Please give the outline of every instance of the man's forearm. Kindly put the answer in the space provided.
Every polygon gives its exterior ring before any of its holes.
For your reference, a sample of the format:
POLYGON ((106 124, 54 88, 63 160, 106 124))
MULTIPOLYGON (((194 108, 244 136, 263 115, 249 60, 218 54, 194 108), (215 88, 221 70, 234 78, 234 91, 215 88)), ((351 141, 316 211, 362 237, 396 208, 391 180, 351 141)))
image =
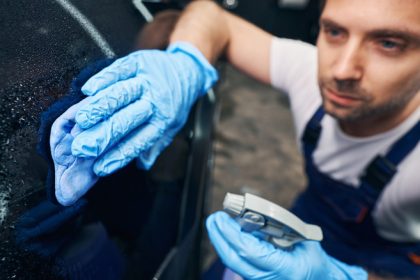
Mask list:
POLYGON ((226 27, 227 25, 224 14, 224 11, 211 1, 196 1, 189 4, 178 21, 174 30, 170 38, 170 42, 181 41, 186 41, 195 45, 204 55, 212 63, 216 61, 217 59, 225 49, 229 40, 229 31, 226 27))
POLYGON ((236 16, 225 11, 212 1, 195 1, 189 4, 181 16, 170 38, 170 42, 181 41, 186 41, 191 43, 197 47, 211 63, 214 63, 223 52, 229 61, 240 70, 264 82, 269 82, 269 61, 271 41, 272 36, 266 32, 246 21, 236 16))

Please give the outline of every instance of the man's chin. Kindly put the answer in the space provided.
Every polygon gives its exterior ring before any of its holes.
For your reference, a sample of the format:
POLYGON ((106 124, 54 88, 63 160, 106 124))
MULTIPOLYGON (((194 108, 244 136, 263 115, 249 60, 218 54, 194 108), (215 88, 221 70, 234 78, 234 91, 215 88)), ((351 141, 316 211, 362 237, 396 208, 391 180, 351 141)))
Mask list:
POLYGON ((352 122, 360 120, 360 114, 359 114, 350 108, 337 106, 331 104, 327 102, 324 102, 323 105, 325 113, 326 113, 331 116, 335 119, 339 121, 348 122, 352 122))

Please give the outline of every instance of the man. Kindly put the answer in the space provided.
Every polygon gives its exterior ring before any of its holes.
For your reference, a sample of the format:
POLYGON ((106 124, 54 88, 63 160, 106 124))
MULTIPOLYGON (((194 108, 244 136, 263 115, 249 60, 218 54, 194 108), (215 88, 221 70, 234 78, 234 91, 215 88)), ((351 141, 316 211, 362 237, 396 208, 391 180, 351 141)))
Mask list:
POLYGON ((216 213, 209 217, 207 224, 210 238, 223 262, 234 271, 247 279, 367 279, 365 269, 381 274, 420 278, 420 175, 418 171, 420 155, 419 139, 420 133, 420 1, 416 0, 327 0, 320 19, 320 32, 316 48, 305 43, 276 38, 241 19, 224 11, 210 1, 198 1, 189 5, 179 20, 170 38, 171 44, 166 52, 156 51, 139 51, 119 60, 89 80, 82 89, 85 94, 92 96, 79 110, 74 118, 83 131, 72 142, 72 154, 79 157, 97 157, 93 167, 97 175, 104 176, 122 167, 135 158, 141 168, 149 168, 185 122, 187 113, 196 99, 217 80, 217 74, 211 65, 223 52, 233 65, 251 76, 288 93, 297 132, 305 159, 309 184, 307 190, 295 202, 292 211, 304 220, 321 226, 324 232, 322 248, 315 242, 303 242, 291 251, 280 250, 248 233, 241 232, 239 226, 224 213, 216 213))

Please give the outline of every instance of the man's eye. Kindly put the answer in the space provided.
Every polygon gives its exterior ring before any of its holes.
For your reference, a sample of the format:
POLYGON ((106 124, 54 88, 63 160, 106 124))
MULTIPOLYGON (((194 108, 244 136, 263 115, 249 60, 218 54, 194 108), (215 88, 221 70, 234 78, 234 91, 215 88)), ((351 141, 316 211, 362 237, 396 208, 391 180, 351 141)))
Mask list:
POLYGON ((382 40, 380 43, 383 48, 386 49, 394 49, 398 47, 400 47, 398 46, 400 45, 395 42, 388 40, 382 40))
POLYGON ((378 41, 379 48, 380 47, 383 51, 390 52, 394 52, 392 53, 403 51, 405 47, 405 46, 403 43, 395 41, 396 40, 382 39, 378 41))
POLYGON ((337 37, 341 35, 342 32, 338 29, 330 29, 325 31, 327 32, 329 36, 333 37, 337 37))
POLYGON ((341 39, 344 35, 344 31, 338 28, 330 27, 325 27, 324 29, 323 27, 323 31, 325 35, 326 39, 332 42, 336 42, 336 41, 341 39))

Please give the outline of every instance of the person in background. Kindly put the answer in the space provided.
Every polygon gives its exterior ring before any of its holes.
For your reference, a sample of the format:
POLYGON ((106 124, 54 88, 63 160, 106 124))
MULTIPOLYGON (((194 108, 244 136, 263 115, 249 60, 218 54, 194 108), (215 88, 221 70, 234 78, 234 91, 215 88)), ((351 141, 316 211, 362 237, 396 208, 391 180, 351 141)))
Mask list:
POLYGON ((196 100, 205 93, 219 78, 213 65, 222 54, 238 69, 255 78, 287 93, 290 101, 296 132, 305 161, 308 187, 296 200, 291 210, 304 221, 321 226, 325 236, 321 244, 308 241, 298 244, 291 252, 278 249, 251 234, 242 232, 238 224, 223 212, 216 212, 207 219, 207 227, 210 239, 224 264, 245 279, 364 279, 378 277, 397 277, 420 278, 420 148, 418 144, 420 135, 420 0, 327 0, 324 4, 320 20, 320 30, 316 47, 299 41, 277 38, 238 17, 227 12, 211 1, 194 1, 184 10, 171 34, 168 47, 165 51, 147 50, 134 52, 118 60, 91 78, 82 88, 83 93, 91 97, 76 112, 75 121, 83 131, 71 142, 72 154, 77 157, 94 157, 93 171, 97 176, 105 176, 123 167, 136 158, 139 168, 148 169, 185 123, 189 111, 196 100))

